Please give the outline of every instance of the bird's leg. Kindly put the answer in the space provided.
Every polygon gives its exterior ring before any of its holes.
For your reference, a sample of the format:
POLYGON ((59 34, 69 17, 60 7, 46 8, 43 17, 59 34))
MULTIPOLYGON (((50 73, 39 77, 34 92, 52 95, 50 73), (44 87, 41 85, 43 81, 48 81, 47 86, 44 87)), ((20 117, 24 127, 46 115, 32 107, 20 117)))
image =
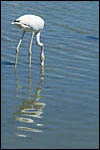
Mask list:
POLYGON ((41 66, 44 66, 44 58, 45 60, 44 51, 44 47, 41 47, 40 59, 41 61, 41 66))
POLYGON ((20 46, 25 33, 25 31, 23 31, 23 33, 18 44, 17 48, 16 49, 16 53, 20 52, 19 51, 19 48, 20 46))
POLYGON ((29 52, 29 56, 30 56, 32 52, 31 51, 33 38, 34 36, 34 32, 32 32, 32 35, 30 43, 29 52))
POLYGON ((44 47, 43 43, 40 42, 40 33, 39 31, 36 35, 36 41, 37 45, 41 47, 40 59, 41 61, 41 66, 44 66, 44 58, 45 60, 44 51, 44 47))
POLYGON ((29 68, 31 68, 31 55, 29 55, 29 68))

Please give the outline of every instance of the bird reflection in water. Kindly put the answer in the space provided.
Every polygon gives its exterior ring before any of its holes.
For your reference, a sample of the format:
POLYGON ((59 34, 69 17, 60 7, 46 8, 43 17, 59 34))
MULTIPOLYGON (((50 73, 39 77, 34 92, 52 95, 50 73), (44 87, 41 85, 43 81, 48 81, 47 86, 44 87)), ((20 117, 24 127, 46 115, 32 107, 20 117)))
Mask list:
MULTIPOLYGON (((19 106, 18 107, 19 110, 15 113, 13 115, 15 119, 21 123, 22 121, 22 124, 19 126, 17 128, 18 131, 25 131, 36 132, 40 132, 44 131, 42 130, 44 126, 43 123, 41 123, 43 116, 43 110, 46 104, 39 101, 42 97, 41 95, 40 97, 40 92, 41 92, 43 87, 44 73, 44 68, 45 67, 41 66, 40 73, 40 82, 39 86, 36 90, 35 95, 31 95, 32 91, 31 82, 31 70, 30 63, 31 63, 29 60, 29 73, 28 86, 29 98, 23 100, 21 105, 19 106), (28 126, 31 122, 31 129, 29 125, 29 128, 28 126), (23 126, 23 122, 24 124, 25 122, 25 126, 23 126)), ((16 84, 16 89, 17 89, 21 90, 20 89, 24 87, 19 86, 19 83, 16 70, 16 66, 15 68, 16 84)), ((26 137, 28 136, 25 134, 16 133, 17 136, 26 137)))

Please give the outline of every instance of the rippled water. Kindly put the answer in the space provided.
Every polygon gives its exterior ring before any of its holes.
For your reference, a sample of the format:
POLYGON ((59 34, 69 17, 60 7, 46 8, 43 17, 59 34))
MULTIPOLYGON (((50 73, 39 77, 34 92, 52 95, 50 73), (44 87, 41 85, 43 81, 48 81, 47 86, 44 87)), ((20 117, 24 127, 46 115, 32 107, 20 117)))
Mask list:
POLYGON ((99 103, 98 99, 99 83, 98 85, 99 77, 99 67, 98 63, 99 57, 99 7, 99 3, 94 1, 88 2, 59 2, 55 1, 51 2, 40 1, 36 2, 28 1, 27 2, 23 1, 2 1, 1 20, 1 93, 2 103, 1 101, 2 111, 2 134, 1 138, 2 142, 2 148, 30 148, 28 149, 35 148, 98 148, 99 143, 98 141, 99 131, 98 107, 99 103), (14 68, 16 53, 16 48, 19 39, 22 33, 19 28, 11 25, 11 22, 18 17, 25 14, 33 14, 41 16, 45 21, 45 26, 43 31, 41 34, 41 40, 45 46, 45 67, 41 69, 40 62, 40 47, 36 46, 35 40, 33 40, 31 70, 29 67, 28 51, 31 34, 29 33, 25 34, 20 50, 18 58, 18 62, 16 70, 14 68))

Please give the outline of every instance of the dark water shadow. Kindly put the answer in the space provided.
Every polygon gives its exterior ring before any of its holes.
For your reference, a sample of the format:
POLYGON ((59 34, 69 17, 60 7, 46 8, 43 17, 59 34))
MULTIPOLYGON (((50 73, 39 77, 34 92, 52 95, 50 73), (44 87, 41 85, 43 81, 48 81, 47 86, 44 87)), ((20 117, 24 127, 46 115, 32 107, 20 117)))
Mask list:
POLYGON ((91 40, 99 40, 99 37, 91 36, 87 36, 85 37, 91 40))
POLYGON ((2 65, 10 66, 14 66, 15 64, 11 62, 6 61, 2 61, 1 64, 2 65))

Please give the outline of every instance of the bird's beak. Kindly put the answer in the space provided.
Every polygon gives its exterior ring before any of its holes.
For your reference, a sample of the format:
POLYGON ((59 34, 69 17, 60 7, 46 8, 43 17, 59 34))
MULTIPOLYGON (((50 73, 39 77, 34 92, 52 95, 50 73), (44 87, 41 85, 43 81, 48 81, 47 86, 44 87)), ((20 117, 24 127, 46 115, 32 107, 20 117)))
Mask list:
POLYGON ((14 24, 14 22, 10 23, 13 24, 14 24))

